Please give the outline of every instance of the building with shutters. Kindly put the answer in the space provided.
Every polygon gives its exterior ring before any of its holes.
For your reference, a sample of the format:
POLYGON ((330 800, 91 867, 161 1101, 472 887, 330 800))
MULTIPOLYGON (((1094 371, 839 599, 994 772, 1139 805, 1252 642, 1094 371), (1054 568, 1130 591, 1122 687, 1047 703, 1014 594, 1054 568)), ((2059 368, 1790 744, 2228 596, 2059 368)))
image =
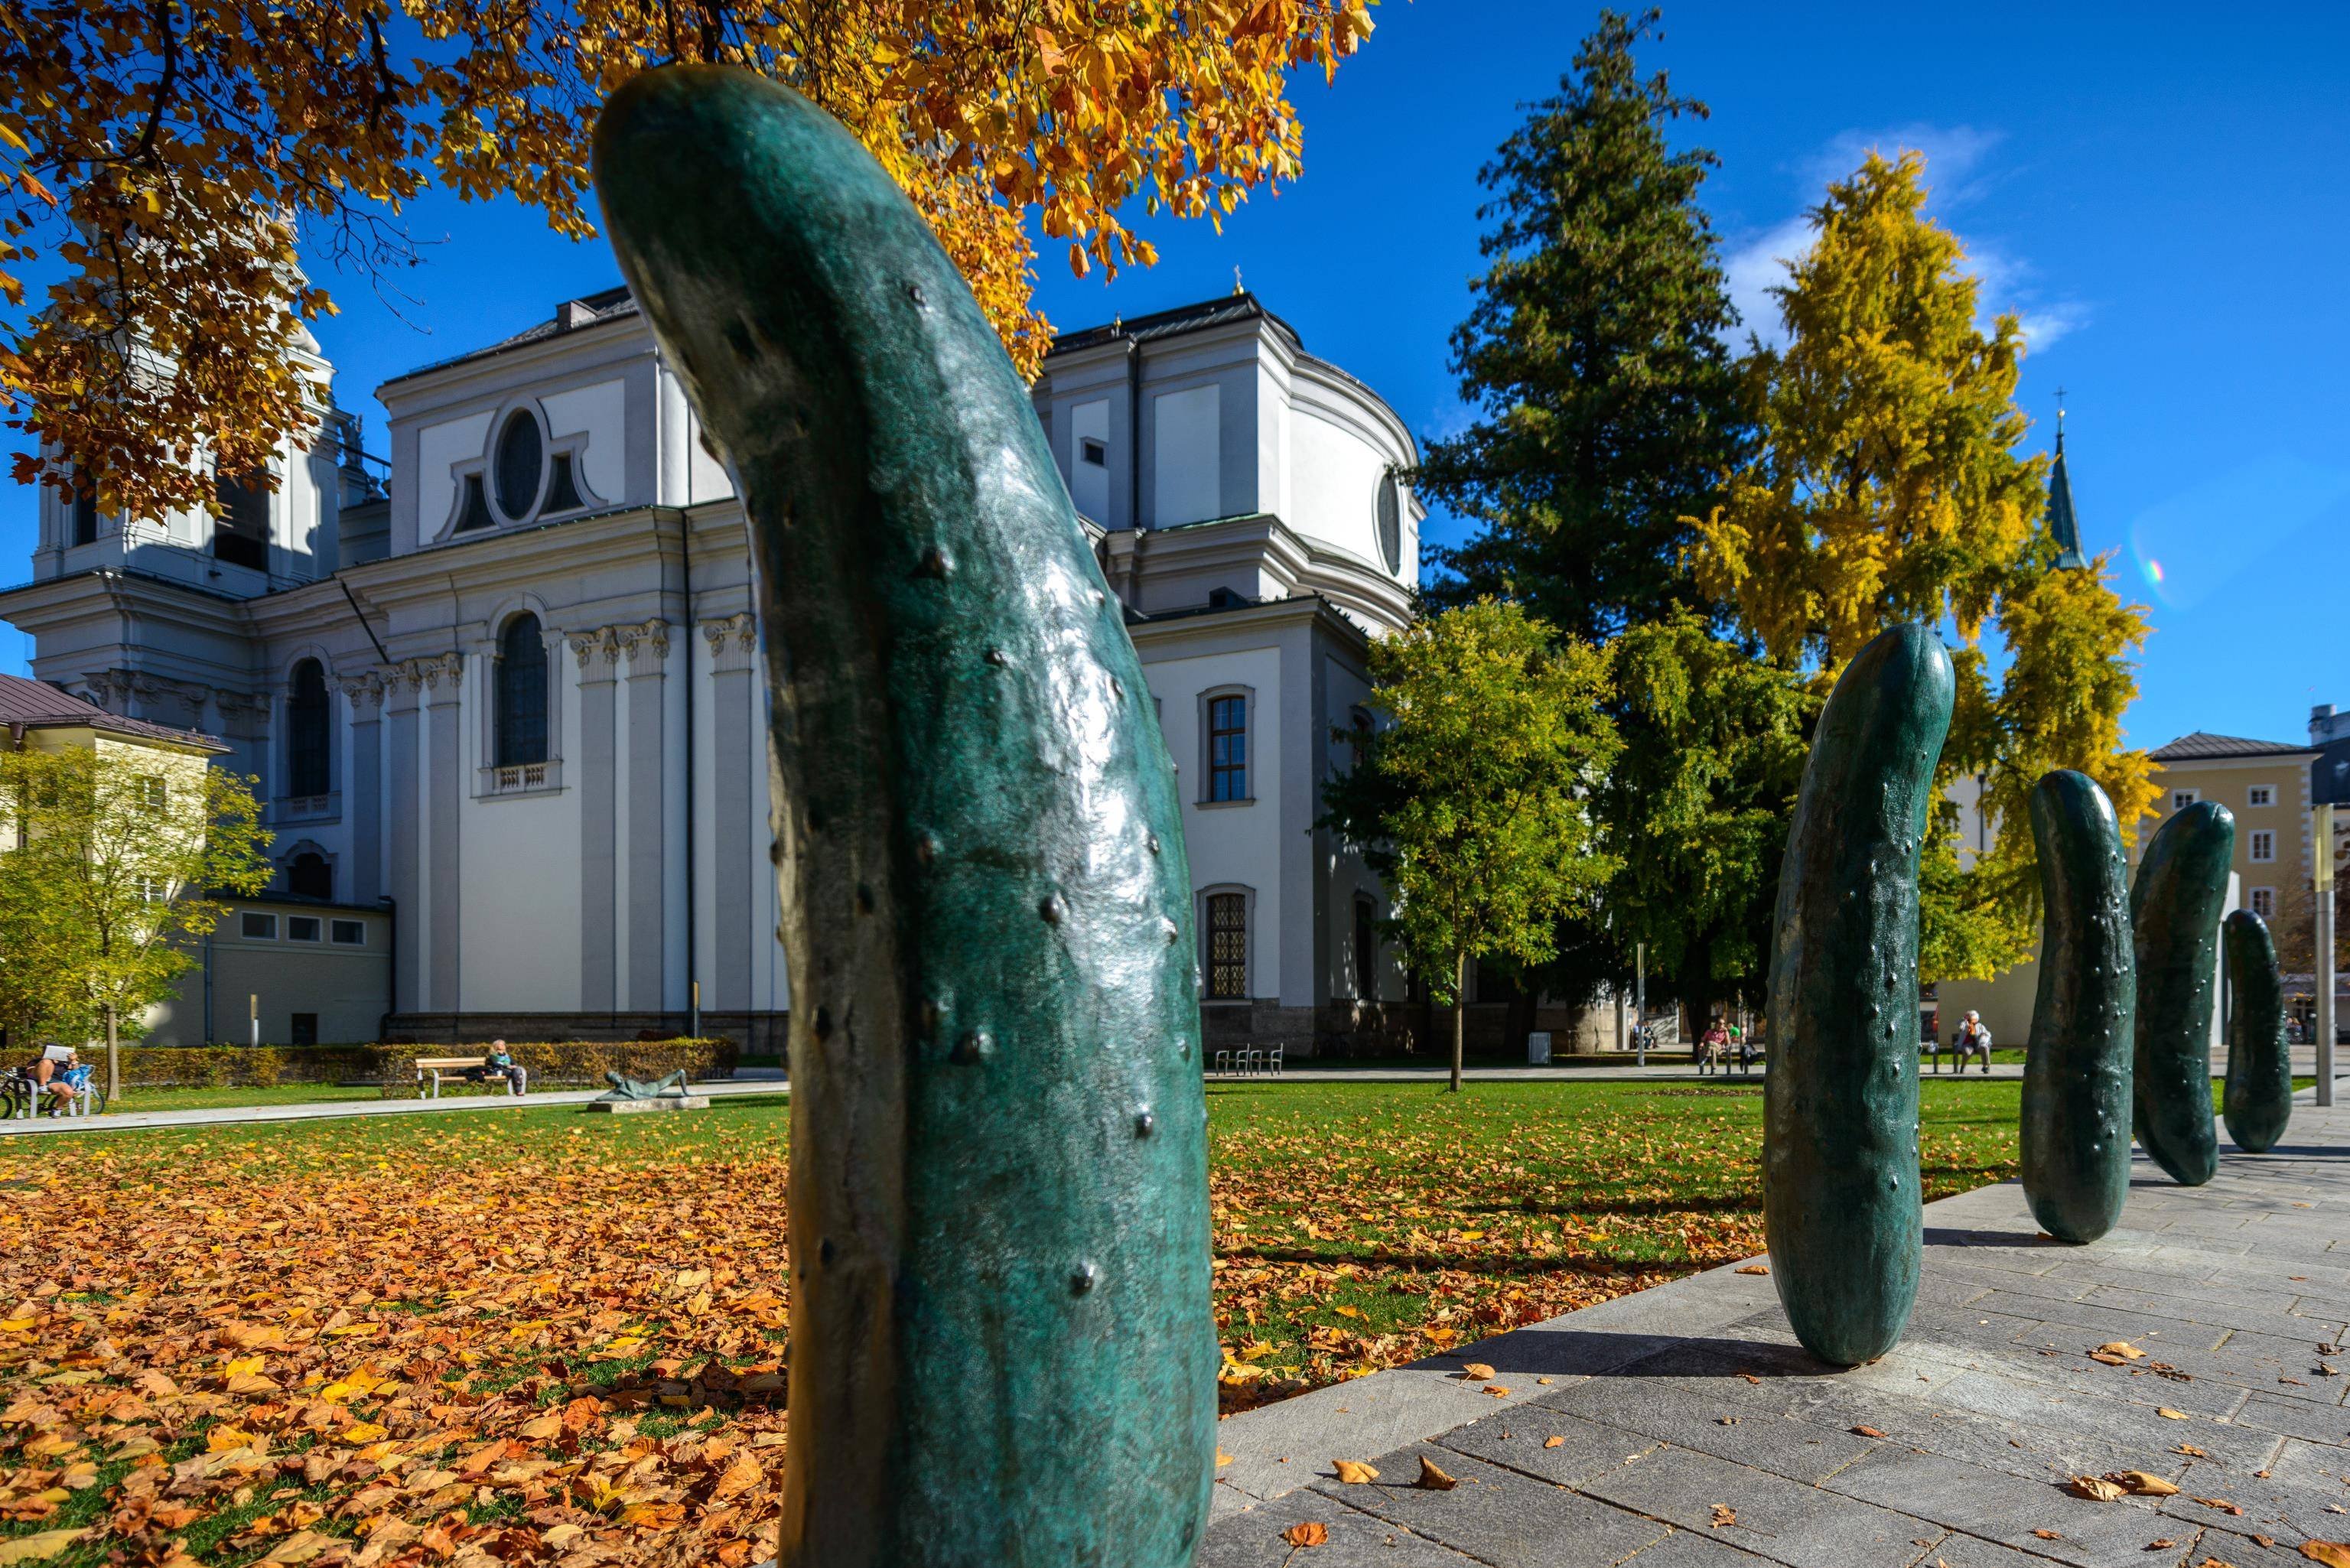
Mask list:
MULTIPOLYGON (((123 520, 45 491, 29 583, 0 593, 0 615, 34 639, 34 676, 113 714, 219 737, 265 803, 286 897, 381 912, 387 977, 376 1033, 411 1039, 611 1037, 701 1025, 773 1051, 789 1004, 769 855, 766 707, 743 511, 631 298, 619 290, 567 302, 526 331, 383 385, 387 461, 362 457, 359 420, 334 406, 271 463, 276 491, 223 477, 220 514, 123 520)), ((1419 506, 1401 480, 1418 456, 1408 430, 1373 391, 1323 359, 1248 294, 1064 336, 1034 388, 1036 410, 1142 659, 1183 794, 1210 1036, 1309 1046, 1378 1031, 1405 985, 1376 932, 1386 911, 1376 878, 1315 820, 1322 780, 1350 759, 1334 735, 1363 704, 1367 640, 1404 624, 1418 579, 1419 506)), ((185 1006, 158 1026, 159 1042, 220 1032, 209 1010, 185 1006)), ((317 1014, 296 998, 266 998, 265 1019, 317 1014)), ((287 940, 255 922, 245 947, 287 940)), ((366 1010, 338 1007, 337 1034, 366 1010)))

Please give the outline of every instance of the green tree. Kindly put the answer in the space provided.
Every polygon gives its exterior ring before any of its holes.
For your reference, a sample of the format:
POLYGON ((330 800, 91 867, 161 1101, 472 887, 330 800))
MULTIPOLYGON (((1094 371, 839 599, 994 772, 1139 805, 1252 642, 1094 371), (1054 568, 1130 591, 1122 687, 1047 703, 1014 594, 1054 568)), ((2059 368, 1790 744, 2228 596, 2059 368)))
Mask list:
POLYGON ((2106 558, 2086 570, 2061 568, 2043 514, 2043 462, 2017 452, 2029 422, 2012 402, 2025 342, 2012 314, 1979 327, 1980 287, 1956 236, 1924 216, 1923 159, 1907 151, 1890 161, 1874 153, 1814 211, 1815 239, 1776 293, 1788 341, 1783 350, 1758 348, 1747 365, 1762 443, 1700 525, 1691 559, 1700 590, 1733 604, 1740 622, 1781 664, 1808 668, 1821 691, 1868 639, 1892 621, 1949 619, 1960 635, 1958 707, 1939 782, 1971 773, 1985 780, 1985 805, 2003 826, 1996 853, 1969 871, 1951 839, 1958 813, 1946 800, 1921 858, 1921 971, 1928 979, 1991 974, 2025 954, 2037 910, 2037 876, 2022 803, 2047 767, 2078 766, 2104 784, 2126 826, 2134 824, 2153 794, 2145 756, 2120 746, 2119 717, 2136 690, 2129 659, 2146 635, 2142 613, 2113 594, 2106 558), (1978 637, 1992 622, 2011 659, 1997 691, 1978 637))
POLYGON ((1389 924, 1408 963, 1454 1012, 1451 1087, 1460 1088, 1464 1041, 1462 1002, 1471 961, 1489 956, 1539 965, 1552 955, 1558 917, 1605 882, 1614 863, 1596 851, 1587 799, 1615 760, 1619 745, 1601 705, 1610 691, 1607 653, 1576 639, 1559 638, 1517 606, 1487 599, 1429 618, 1371 648, 1372 709, 1388 722, 1357 739, 1363 759, 1350 773, 1325 785, 1326 819, 1357 844, 1390 889, 1396 912, 1389 924))
POLYGON ((109 1098, 120 1095, 120 1040, 142 1032, 142 1011, 175 994, 179 978, 196 962, 189 950, 227 911, 213 892, 255 893, 271 875, 256 804, 244 779, 179 753, 103 744, 53 752, 24 750, 0 753, 0 820, 16 825, 16 847, 0 854, 0 910, 36 910, 46 983, 55 992, 45 1016, 59 1032, 104 1037, 109 1098))
POLYGON ((1742 458, 1748 425, 1727 337, 1738 318, 1727 296, 1715 235, 1696 195, 1717 158, 1704 150, 1672 151, 1665 131, 1678 117, 1705 118, 1704 104, 1673 93, 1663 73, 1642 78, 1631 51, 1656 29, 1657 10, 1632 18, 1605 10, 1555 98, 1537 103, 1480 176, 1493 197, 1481 211, 1487 270, 1471 283, 1475 304, 1452 337, 1453 369, 1479 420, 1461 435, 1430 443, 1416 481, 1423 495, 1481 525, 1469 544, 1433 554, 1458 579, 1437 595, 1457 604, 1489 594, 1515 599, 1566 634, 1593 640, 1700 597, 1678 557, 1724 473, 1742 458))
POLYGON ((1614 642, 1616 698, 1610 709, 1624 751, 1596 796, 1604 849, 1619 863, 1605 899, 1620 942, 1641 941, 1701 1030, 1722 984, 1758 977, 1766 963, 1778 869, 1806 754, 1806 732, 1818 700, 1786 671, 1712 633, 1699 614, 1684 611, 1630 629, 1614 642))

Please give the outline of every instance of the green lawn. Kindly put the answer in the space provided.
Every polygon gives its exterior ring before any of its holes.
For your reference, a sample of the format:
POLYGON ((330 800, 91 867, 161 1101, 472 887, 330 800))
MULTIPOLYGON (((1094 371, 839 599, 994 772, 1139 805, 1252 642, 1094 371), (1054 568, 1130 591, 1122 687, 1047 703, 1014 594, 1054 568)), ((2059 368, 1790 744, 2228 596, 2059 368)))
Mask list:
POLYGON ((108 1106, 108 1114, 170 1111, 380 1099, 380 1091, 372 1085, 349 1086, 313 1083, 255 1086, 202 1086, 132 1087, 108 1106))

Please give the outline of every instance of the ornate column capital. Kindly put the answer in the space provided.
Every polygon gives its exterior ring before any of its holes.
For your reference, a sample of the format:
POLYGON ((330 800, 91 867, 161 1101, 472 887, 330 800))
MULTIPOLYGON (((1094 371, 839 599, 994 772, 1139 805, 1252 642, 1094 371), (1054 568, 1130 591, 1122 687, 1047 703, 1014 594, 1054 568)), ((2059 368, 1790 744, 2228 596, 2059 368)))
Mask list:
POLYGON ((662 663, 668 656, 670 624, 659 618, 615 628, 628 655, 631 679, 663 674, 662 663))
POLYGON ((713 674, 746 671, 754 667, 757 640, 757 622, 748 611, 700 623, 700 628, 707 643, 713 674))
POLYGON ((619 628, 607 627, 569 634, 568 642, 578 666, 582 683, 608 682, 616 678, 618 665, 622 650, 619 628))
POLYGON ((338 678, 338 686, 353 708, 355 722, 369 722, 365 716, 369 710, 380 708, 385 700, 388 672, 370 670, 338 678))

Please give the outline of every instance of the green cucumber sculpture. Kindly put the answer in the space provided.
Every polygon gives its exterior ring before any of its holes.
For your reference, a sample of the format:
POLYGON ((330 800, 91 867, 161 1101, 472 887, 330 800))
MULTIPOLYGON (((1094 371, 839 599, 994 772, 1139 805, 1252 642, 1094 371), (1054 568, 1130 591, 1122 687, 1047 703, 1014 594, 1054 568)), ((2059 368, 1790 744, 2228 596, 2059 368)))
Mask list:
POLYGON ((2229 1053, 2224 1094, 2224 1120, 2230 1137, 2240 1148, 2251 1153, 2266 1153, 2282 1135, 2290 1118, 2293 1093, 2288 1048, 2284 1032, 2282 986, 2274 946, 2266 922, 2254 911, 2241 909, 2227 915, 2222 931, 2231 999, 2228 1024, 2229 1053))
POLYGON ((1769 992, 1774 1052, 1766 1081, 1763 1183, 1772 1277, 1798 1340, 1822 1361, 1850 1366, 1879 1357, 1897 1342, 1913 1306, 1922 1252, 1917 1075, 1918 857, 1932 804, 1934 770, 1950 722, 1954 693, 1953 662, 1931 629, 1912 624, 1881 632, 1846 667, 1822 712, 1794 812, 1778 895, 1769 992))
POLYGON ((849 132, 788 88, 721 67, 670 67, 638 76, 611 99, 596 133, 595 183, 625 275, 734 482, 748 516, 768 666, 783 936, 791 972, 790 1411, 779 1555, 785 1568, 1170 1568, 1191 1562, 1212 1487, 1216 1391, 1205 1130, 1186 862, 1172 773, 1118 604, 1106 593, 1024 385, 956 270, 914 208, 849 132))
POLYGON ((2132 1059, 2137 987, 2126 867, 2115 810, 2104 791, 2084 773, 2060 769, 2039 779, 2028 800, 2043 898, 2043 936, 2021 1106, 2022 1184, 2034 1216, 2048 1234, 2066 1242, 2093 1242, 2116 1223, 2128 1190, 2132 1115, 2132 1059))
POLYGON ((2233 852, 2233 815, 2217 802, 2199 802, 2173 813, 2149 839, 2132 888, 2131 899, 2138 996, 2134 1057, 2134 1117, 2137 1140, 2158 1165, 2183 1186, 2208 1183, 2216 1170, 2217 1143, 2210 1075, 2210 1045, 2220 921, 2233 852))

